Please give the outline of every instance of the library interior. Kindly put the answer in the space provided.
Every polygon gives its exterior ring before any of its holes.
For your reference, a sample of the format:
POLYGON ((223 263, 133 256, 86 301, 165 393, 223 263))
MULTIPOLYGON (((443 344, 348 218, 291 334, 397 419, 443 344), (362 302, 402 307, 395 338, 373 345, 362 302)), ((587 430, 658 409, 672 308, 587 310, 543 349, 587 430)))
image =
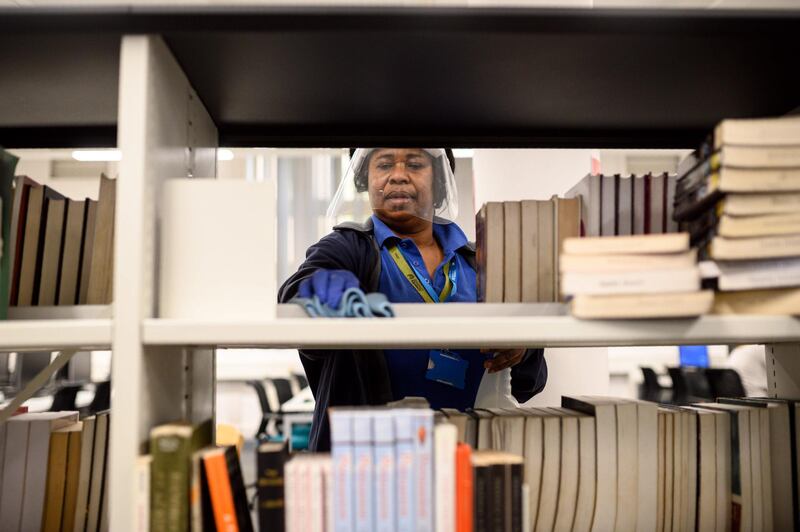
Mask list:
POLYGON ((0 263, 0 532, 213 531, 309 532, 800 531, 800 68, 800 0, 195 0, 0 0, 0 263))

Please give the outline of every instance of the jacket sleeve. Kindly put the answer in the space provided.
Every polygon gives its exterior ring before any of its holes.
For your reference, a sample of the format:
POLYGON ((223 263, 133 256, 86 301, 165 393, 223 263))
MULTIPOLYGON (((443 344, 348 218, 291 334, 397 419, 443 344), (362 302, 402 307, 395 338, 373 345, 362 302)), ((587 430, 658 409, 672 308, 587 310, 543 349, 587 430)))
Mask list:
POLYGON ((548 374, 546 361, 544 357, 544 349, 540 348, 526 350, 523 360, 518 364, 511 368, 511 382, 512 394, 520 403, 525 402, 544 389, 547 379, 548 374))
POLYGON ((305 260, 299 268, 280 288, 278 294, 279 303, 285 303, 292 299, 297 293, 300 283, 319 269, 341 269, 350 271, 359 279, 362 290, 366 288, 364 265, 366 260, 364 246, 352 231, 334 231, 324 237, 317 243, 308 248, 305 260))

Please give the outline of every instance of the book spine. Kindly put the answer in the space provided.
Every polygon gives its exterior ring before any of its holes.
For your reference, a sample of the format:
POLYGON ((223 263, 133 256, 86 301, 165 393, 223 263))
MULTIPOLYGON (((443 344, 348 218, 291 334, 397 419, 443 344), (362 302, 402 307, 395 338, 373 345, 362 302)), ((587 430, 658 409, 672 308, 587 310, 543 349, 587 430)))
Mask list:
POLYGON ((490 469, 488 466, 474 466, 474 516, 475 532, 489 532, 493 530, 489 514, 489 508, 490 486, 491 482, 490 469))
POLYGON ((214 512, 216 529, 220 532, 239 532, 233 497, 233 493, 229 476, 229 467, 224 453, 218 453, 203 458, 204 466, 208 483, 210 496, 214 512))
POLYGON ((150 510, 151 476, 152 456, 148 455, 139 457, 136 468, 137 487, 136 498, 136 509, 135 513, 136 521, 134 528, 137 532, 147 532, 150 528, 150 510))
POLYGON ((510 524, 510 500, 507 508, 506 504, 505 467, 503 464, 492 464, 489 468, 490 482, 489 495, 488 495, 490 503, 488 510, 489 514, 489 521, 491 524, 491 531, 507 531, 506 524, 510 524))
POLYGON ((433 509, 432 505, 433 489, 433 411, 420 409, 414 411, 414 417, 416 422, 415 441, 416 469, 416 503, 415 507, 417 518, 416 532, 433 532, 434 528, 433 509))
POLYGON ((332 442, 333 478, 333 500, 335 516, 335 532, 352 532, 354 528, 353 455, 352 429, 353 415, 351 411, 345 410, 332 409, 330 415, 331 436, 332 442))
POLYGON ((283 448, 279 450, 263 452, 259 451, 257 455, 257 467, 258 475, 257 484, 259 529, 280 532, 285 531, 285 518, 284 467, 286 458, 286 454, 283 448))
POLYGON ((472 532, 473 528, 474 497, 473 484, 473 472, 471 462, 471 449, 469 445, 462 443, 458 443, 456 450, 456 532, 472 532))
POLYGON ((522 497, 523 464, 511 464, 509 467, 511 492, 507 495, 510 499, 511 503, 511 532, 523 532, 522 511, 523 502, 522 497))
POLYGON ((354 414, 353 421, 353 443, 355 514, 354 524, 356 532, 371 532, 375 529, 374 500, 374 475, 372 429, 372 422, 371 415, 366 411, 359 411, 354 414))
POLYGON ((171 435, 165 435, 154 438, 151 442, 151 451, 153 456, 152 469, 151 516, 151 530, 162 530, 166 532, 185 532, 189 527, 189 466, 190 462, 188 438, 171 435))
POLYGON ((396 499, 397 532, 414 532, 416 525, 415 497, 416 473, 414 432, 415 425, 412 412, 405 409, 393 410, 393 416, 396 436, 395 447, 397 484, 396 499))
POLYGON ((396 476, 395 453, 394 421, 390 411, 376 411, 373 416, 373 424, 374 456, 375 473, 374 478, 375 484, 374 488, 376 520, 376 530, 380 532, 394 532, 396 523, 396 510, 395 505, 397 480, 396 476))
POLYGON ((239 530, 246 532, 253 532, 252 520, 248 506, 248 501, 243 478, 238 454, 235 446, 228 446, 225 450, 225 456, 227 469, 232 492, 234 506, 239 530))
POLYGON ((434 428, 435 450, 434 460, 435 466, 435 532, 453 532, 455 528, 455 496, 456 492, 455 475, 455 456, 457 441, 457 430, 454 424, 447 423, 437 423, 434 428))

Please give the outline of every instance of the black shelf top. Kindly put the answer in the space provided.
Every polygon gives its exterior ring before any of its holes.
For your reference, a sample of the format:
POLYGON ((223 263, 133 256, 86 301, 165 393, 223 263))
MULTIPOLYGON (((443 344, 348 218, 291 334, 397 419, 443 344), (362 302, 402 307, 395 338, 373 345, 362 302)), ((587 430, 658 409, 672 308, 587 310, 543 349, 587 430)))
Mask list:
POLYGON ((622 10, 499 8, 272 7, 125 7, 98 8, 0 8, 0 60, 5 67, 0 86, 0 143, 16 147, 114 146, 115 142, 120 37, 125 34, 161 33, 218 125, 222 146, 323 146, 445 144, 456 147, 695 147, 721 118, 782 115, 800 106, 800 39, 800 11, 702 10, 622 10))

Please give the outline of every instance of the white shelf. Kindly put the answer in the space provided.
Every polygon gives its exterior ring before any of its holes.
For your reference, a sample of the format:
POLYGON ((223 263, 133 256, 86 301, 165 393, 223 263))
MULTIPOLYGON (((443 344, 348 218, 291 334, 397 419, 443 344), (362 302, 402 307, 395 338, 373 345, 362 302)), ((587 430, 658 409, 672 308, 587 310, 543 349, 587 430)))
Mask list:
POLYGON ((787 316, 706 316, 696 319, 587 321, 564 315, 551 315, 563 308, 559 305, 419 305, 395 305, 398 317, 390 319, 312 319, 300 316, 299 309, 282 308, 276 320, 240 320, 218 321, 152 319, 144 321, 143 334, 144 343, 152 345, 185 345, 231 347, 298 348, 361 348, 400 347, 406 348, 444 346, 456 348, 477 347, 512 347, 517 346, 544 347, 669 345, 800 342, 800 320, 787 316), (542 310, 548 310, 550 315, 542 315, 542 310))
POLYGON ((9 320, 0 322, 0 351, 35 350, 84 349, 106 350, 111 348, 112 326, 110 319, 57 319, 43 320, 9 320))

